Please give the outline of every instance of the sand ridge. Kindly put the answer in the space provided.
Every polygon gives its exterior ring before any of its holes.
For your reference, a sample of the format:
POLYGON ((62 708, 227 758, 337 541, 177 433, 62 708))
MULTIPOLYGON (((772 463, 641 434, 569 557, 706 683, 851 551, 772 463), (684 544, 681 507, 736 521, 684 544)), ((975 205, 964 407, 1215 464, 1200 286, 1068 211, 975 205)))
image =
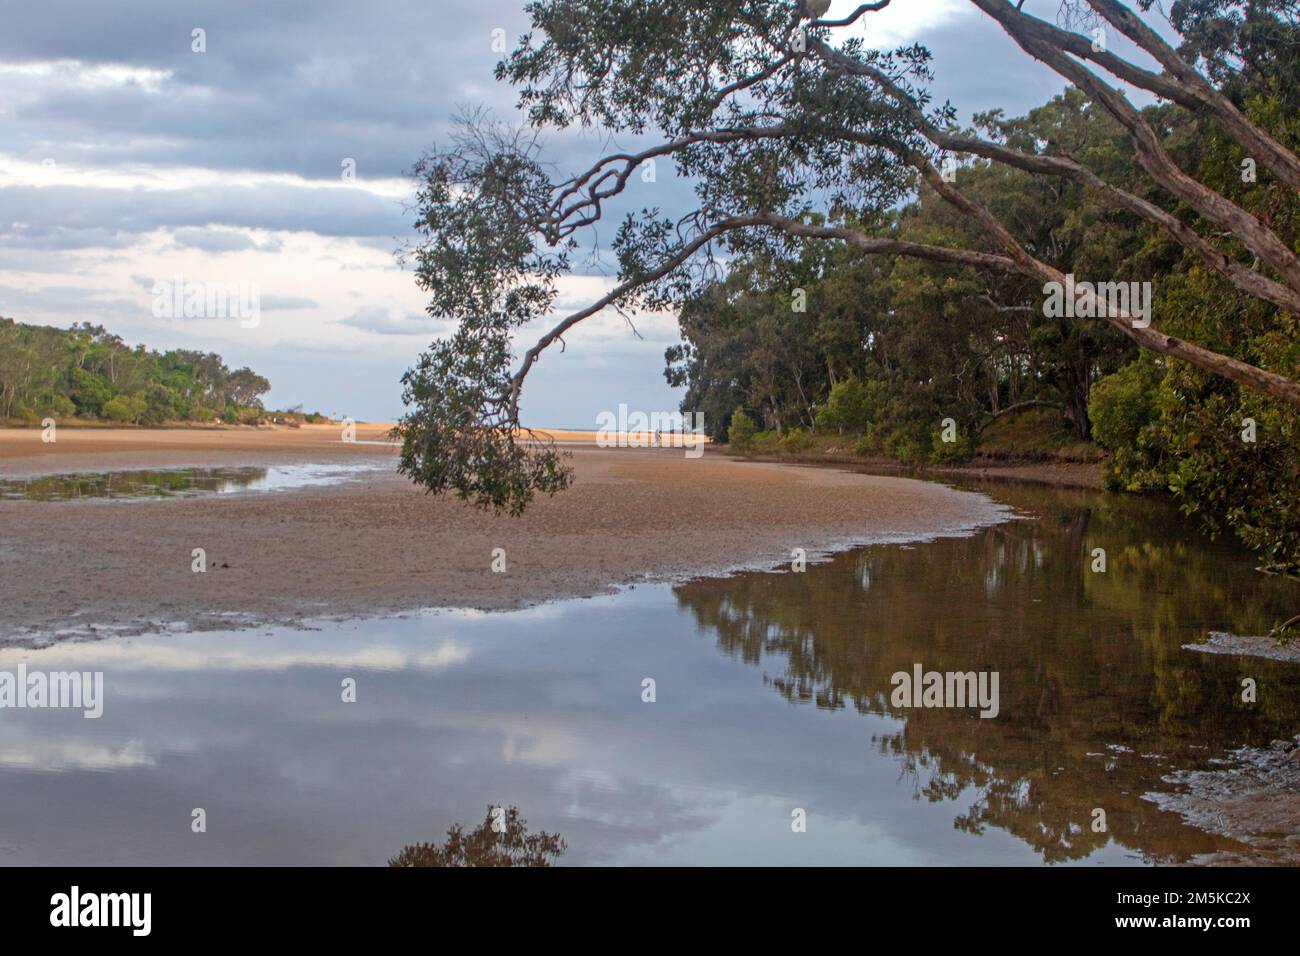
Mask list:
MULTIPOLYGON (((538 499, 521 519, 480 512, 456 500, 429 496, 393 471, 397 455, 384 445, 341 443, 336 425, 292 430, 60 430, 56 446, 40 446, 38 430, 0 430, 0 475, 217 464, 264 465, 285 462, 371 462, 379 467, 335 486, 148 501, 0 501, 0 641, 41 642, 61 637, 141 633, 178 625, 204 629, 268 623, 299 624, 313 617, 364 616, 430 607, 514 608, 562 597, 589 596, 638 582, 722 573, 732 568, 789 566, 792 548, 805 548, 810 556, 857 542, 923 539, 1004 521, 1007 511, 984 496, 907 478, 867 476, 829 469, 737 461, 716 453, 689 460, 681 449, 609 449, 570 447, 576 482, 568 492, 538 499), (207 572, 191 571, 192 548, 206 550, 207 572), (491 572, 493 548, 505 548, 506 573, 491 572)), ((376 442, 384 428, 361 426, 357 439, 376 442)))

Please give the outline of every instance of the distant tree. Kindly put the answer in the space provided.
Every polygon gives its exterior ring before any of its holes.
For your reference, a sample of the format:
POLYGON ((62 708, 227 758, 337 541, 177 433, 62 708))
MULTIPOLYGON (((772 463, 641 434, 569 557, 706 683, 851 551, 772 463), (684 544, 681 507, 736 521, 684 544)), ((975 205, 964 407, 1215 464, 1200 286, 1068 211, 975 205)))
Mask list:
POLYGON ((208 420, 229 410, 234 421, 242 410, 261 411, 261 395, 270 389, 268 380, 246 368, 231 372, 216 354, 179 350, 159 354, 142 345, 130 347, 100 326, 84 322, 65 329, 24 324, 0 317, 0 417, 39 418, 43 415, 101 418, 149 424, 191 419, 208 420))
POLYGON ((247 368, 241 368, 230 374, 226 381, 225 389, 229 399, 238 405, 249 407, 261 407, 261 396, 270 390, 270 382, 265 378, 253 372, 247 368))

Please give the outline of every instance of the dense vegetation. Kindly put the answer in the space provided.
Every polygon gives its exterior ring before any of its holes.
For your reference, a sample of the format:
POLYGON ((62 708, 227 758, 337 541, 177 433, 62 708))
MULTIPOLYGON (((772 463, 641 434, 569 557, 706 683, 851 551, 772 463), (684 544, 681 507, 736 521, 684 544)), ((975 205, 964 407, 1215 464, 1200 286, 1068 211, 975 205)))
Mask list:
POLYGON ((246 368, 231 371, 218 354, 183 350, 155 352, 142 345, 131 347, 102 327, 83 322, 68 329, 27 325, 0 317, 0 419, 38 421, 45 417, 102 420, 139 424, 157 424, 170 421, 210 422, 218 420, 230 423, 252 421, 263 415, 261 396, 271 388, 268 380, 246 368))
MULTIPOLYGON (((1300 412, 1293 406, 1187 364, 1143 351, 1103 320, 1047 317, 1042 287, 1026 278, 936 263, 859 254, 846 244, 820 244, 787 258, 749 255, 687 302, 680 313, 684 343, 667 351, 669 383, 688 387, 683 409, 702 410, 713 437, 750 449, 796 451, 831 434, 845 450, 929 463, 969 457, 994 423, 1055 421, 1068 440, 1099 442, 1111 453, 1104 467, 1109 485, 1133 491, 1167 489, 1214 530, 1230 528, 1277 569, 1300 570, 1300 412), (944 441, 943 420, 957 424, 944 441)), ((1095 190, 979 161, 956 171, 956 187, 994 212, 1030 253, 1080 280, 1152 281, 1152 314, 1160 330, 1290 377, 1300 376, 1300 329, 1296 315, 1244 294, 1157 228, 1107 204, 1095 190)), ((1245 114, 1293 151, 1300 143, 1300 33, 1293 4, 1234 5, 1205 1, 1175 4, 1175 24, 1186 39, 1183 55, 1201 63, 1245 114)), ((1022 118, 977 117, 980 135, 1024 151, 1047 150, 1077 159, 1115 183, 1181 216, 1185 208, 1144 181, 1125 131, 1087 97, 1073 88, 1022 118)), ((1296 192, 1267 174, 1248 175, 1245 153, 1209 122, 1165 103, 1143 112, 1181 168, 1269 225, 1293 249, 1300 240, 1300 206, 1296 192)), ((948 246, 970 245, 979 226, 925 188, 916 200, 891 216, 881 235, 948 246)))

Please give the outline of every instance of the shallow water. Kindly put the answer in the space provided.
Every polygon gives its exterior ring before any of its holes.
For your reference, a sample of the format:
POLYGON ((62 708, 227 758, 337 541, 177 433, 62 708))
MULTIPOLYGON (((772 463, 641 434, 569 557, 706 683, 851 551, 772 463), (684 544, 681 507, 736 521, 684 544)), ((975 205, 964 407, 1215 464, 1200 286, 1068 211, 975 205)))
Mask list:
POLYGON ((105 703, 101 719, 66 710, 0 710, 0 862, 19 864, 240 863, 381 864, 407 843, 440 839, 451 824, 477 825, 490 805, 517 805, 532 829, 561 834, 569 845, 561 863, 1120 864, 1181 861, 1228 845, 1140 798, 1172 770, 1203 766, 1241 744, 1259 744, 1300 731, 1300 666, 1181 650, 1213 628, 1256 634, 1297 609, 1297 585, 1254 573, 1248 554, 1204 539, 1159 502, 994 484, 985 491, 1032 516, 959 539, 859 548, 797 574, 756 572, 496 614, 448 612, 319 625, 321 629, 166 635, 0 652, 0 670, 103 670, 105 703), (891 675, 917 664, 928 670, 996 670, 1000 677, 1000 714, 983 720, 971 709, 899 709, 890 705, 891 675), (1258 681, 1258 704, 1240 703, 1240 679, 1258 681), (191 811, 206 810, 207 833, 191 833, 191 811), (355 678, 357 702, 341 702, 341 681, 355 678), (1105 574, 1088 568, 1098 546, 1108 552, 1105 574), (1107 833, 1091 830, 1095 808, 1106 810, 1107 833), (807 811, 807 832, 790 829, 795 809, 807 811), (655 680, 656 702, 641 700, 645 678, 655 680))
POLYGON ((201 467, 154 470, 121 470, 96 473, 72 473, 44 475, 0 481, 0 499, 49 501, 91 498, 127 499, 180 497, 253 491, 278 491, 339 483, 362 472, 392 466, 387 461, 383 463, 323 464, 291 464, 262 467, 201 467))

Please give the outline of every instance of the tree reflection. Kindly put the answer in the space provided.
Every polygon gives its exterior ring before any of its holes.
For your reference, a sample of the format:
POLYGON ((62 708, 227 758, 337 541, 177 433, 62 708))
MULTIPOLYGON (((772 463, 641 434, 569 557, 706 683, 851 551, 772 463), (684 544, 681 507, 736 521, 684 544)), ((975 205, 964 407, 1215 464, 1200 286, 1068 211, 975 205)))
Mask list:
POLYGON ((497 808, 489 806, 484 822, 466 834, 460 824, 454 824, 447 832, 447 839, 444 844, 420 843, 406 846, 388 862, 390 867, 547 867, 567 849, 562 837, 542 831, 530 835, 517 807, 497 808))
POLYGON ((1205 766, 1211 758, 1244 744, 1259 745, 1297 730, 1297 678, 1284 664, 1194 653, 1181 648, 1213 629, 1262 634, 1294 600, 1293 584, 1256 574, 1246 553, 1196 536, 1164 503, 1047 489, 1000 487, 996 495, 1038 519, 1007 523, 970 537, 908 547, 880 546, 851 551, 801 573, 760 573, 680 585, 674 592, 725 652, 762 669, 764 682, 789 701, 897 718, 898 730, 875 738, 876 747, 897 759, 917 800, 967 802, 953 826, 975 835, 997 826, 1029 844, 1049 862, 1080 859, 1113 840, 1153 861, 1179 861, 1229 845, 1141 799, 1175 769, 1205 766), (981 719, 973 709, 892 709, 890 676, 918 663, 937 671, 999 671, 1002 704, 998 718, 981 719), (1259 703, 1240 703, 1240 679, 1245 673, 1259 681, 1259 703), (1092 573, 1089 555, 1098 546, 1108 553, 1107 571, 1092 573), (1093 832, 1093 810, 1105 810, 1107 832, 1093 832))

